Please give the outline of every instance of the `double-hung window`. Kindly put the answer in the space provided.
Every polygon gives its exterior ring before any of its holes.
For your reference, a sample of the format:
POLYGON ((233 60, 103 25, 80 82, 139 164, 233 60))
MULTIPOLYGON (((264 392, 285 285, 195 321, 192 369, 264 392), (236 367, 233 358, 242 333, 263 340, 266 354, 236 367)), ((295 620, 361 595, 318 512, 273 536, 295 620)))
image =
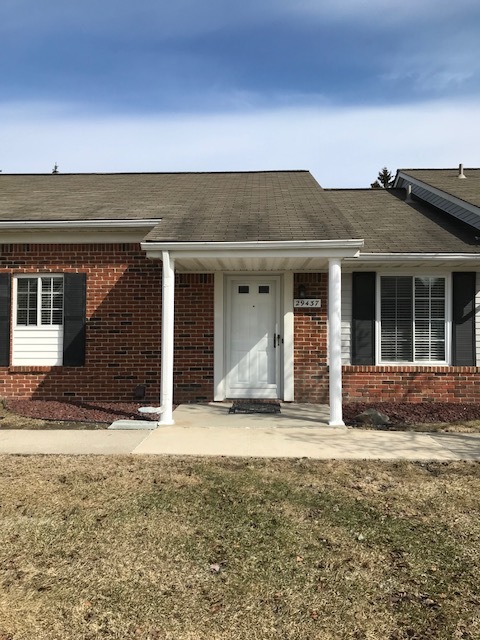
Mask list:
POLYGON ((380 363, 445 363, 447 358, 446 326, 447 322, 446 287, 446 277, 434 276, 424 276, 386 275, 380 277, 380 363))
POLYGON ((14 311, 13 354, 12 361, 14 365, 62 365, 63 352, 64 280, 63 275, 55 275, 43 274, 41 275, 19 275, 15 277, 14 296, 14 311))

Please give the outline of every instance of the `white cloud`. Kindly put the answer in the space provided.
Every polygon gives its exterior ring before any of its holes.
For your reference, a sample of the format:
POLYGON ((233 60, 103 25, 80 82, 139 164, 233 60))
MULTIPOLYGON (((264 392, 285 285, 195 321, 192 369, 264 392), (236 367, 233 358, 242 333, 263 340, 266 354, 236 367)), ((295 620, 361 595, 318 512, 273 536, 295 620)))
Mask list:
POLYGON ((309 169, 324 187, 368 187, 381 167, 386 165, 392 170, 402 167, 453 167, 461 162, 468 166, 479 166, 480 130, 478 126, 479 101, 467 103, 437 102, 404 106, 367 108, 292 108, 251 112, 247 114, 177 115, 106 117, 78 115, 73 108, 45 105, 0 105, 0 168, 4 173, 27 172, 50 172, 56 161, 61 172, 169 171, 208 171, 290 169, 309 169))

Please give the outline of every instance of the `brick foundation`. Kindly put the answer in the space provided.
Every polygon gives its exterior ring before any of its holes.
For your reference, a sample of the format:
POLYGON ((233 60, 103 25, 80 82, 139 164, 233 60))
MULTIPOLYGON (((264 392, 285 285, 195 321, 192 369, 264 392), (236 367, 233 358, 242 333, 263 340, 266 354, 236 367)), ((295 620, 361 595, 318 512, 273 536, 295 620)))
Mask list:
POLYGON ((418 366, 414 367, 372 366, 343 366, 343 386, 345 402, 367 402, 392 401, 416 403, 425 402, 435 402, 480 403, 480 368, 474 367, 446 367, 418 366))

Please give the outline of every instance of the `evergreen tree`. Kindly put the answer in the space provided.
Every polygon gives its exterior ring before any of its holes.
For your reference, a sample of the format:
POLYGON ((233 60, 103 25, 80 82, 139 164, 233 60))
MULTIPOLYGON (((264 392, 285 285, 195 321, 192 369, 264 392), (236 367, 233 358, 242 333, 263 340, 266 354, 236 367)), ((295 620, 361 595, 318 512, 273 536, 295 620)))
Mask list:
POLYGON ((377 180, 370 185, 373 189, 383 188, 387 189, 392 187, 394 182, 394 177, 387 167, 383 167, 378 173, 377 180))

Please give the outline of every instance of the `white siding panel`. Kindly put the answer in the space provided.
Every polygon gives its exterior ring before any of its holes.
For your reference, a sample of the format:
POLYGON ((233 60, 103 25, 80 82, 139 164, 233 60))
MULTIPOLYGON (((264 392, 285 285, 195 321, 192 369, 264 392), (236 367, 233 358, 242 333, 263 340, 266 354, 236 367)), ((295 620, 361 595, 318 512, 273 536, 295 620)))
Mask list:
POLYGON ((476 272, 476 281, 475 304, 475 329, 476 351, 476 363, 479 367, 480 359, 480 272, 476 272))
POLYGON ((342 361, 344 365, 350 364, 351 360, 351 329, 352 307, 352 273, 342 273, 342 299, 341 303, 342 307, 341 322, 342 361))
POLYGON ((63 326, 56 326, 46 327, 15 327, 13 331, 13 351, 12 364, 15 366, 49 366, 62 365, 63 355, 63 326))

